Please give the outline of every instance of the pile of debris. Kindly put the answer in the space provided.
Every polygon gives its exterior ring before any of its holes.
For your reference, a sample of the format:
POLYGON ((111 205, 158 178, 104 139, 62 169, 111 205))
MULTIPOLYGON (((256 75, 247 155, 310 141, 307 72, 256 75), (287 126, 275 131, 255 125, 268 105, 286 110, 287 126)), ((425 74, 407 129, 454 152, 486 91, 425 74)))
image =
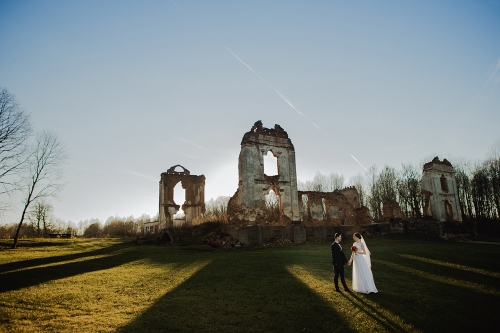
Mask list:
POLYGON ((227 225, 220 222, 207 222, 193 226, 176 228, 172 228, 168 231, 172 244, 177 244, 182 246, 191 245, 206 245, 215 248, 227 248, 234 247, 237 243, 232 236, 225 232, 227 225))

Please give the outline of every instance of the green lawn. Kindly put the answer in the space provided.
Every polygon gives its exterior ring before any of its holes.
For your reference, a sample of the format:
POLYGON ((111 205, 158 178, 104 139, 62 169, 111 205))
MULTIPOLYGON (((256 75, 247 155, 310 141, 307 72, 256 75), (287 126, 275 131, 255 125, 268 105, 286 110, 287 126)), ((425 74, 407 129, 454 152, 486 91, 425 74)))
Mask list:
MULTIPOLYGON (((129 240, 42 240, 38 242, 22 240, 20 249, 0 249, 0 332, 347 332, 351 331, 472 332, 499 331, 500 317, 496 313, 500 298, 500 245, 444 242, 440 240, 399 235, 366 238, 372 254, 372 268, 379 294, 334 293, 329 241, 274 247, 215 250, 203 247, 135 245, 129 240)), ((350 286, 351 267, 346 267, 347 282, 350 286)), ((347 248, 353 241, 345 240, 341 243, 347 248)))

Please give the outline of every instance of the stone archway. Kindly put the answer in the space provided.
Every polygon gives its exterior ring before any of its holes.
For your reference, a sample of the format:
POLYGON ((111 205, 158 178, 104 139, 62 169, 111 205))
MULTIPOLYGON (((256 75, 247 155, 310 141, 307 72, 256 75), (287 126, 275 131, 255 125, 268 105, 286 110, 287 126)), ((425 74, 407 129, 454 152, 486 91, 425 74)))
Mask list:
POLYGON ((176 165, 161 174, 161 179, 159 183, 159 218, 160 226, 164 228, 169 228, 173 227, 173 216, 178 212, 181 207, 185 214, 186 225, 190 225, 193 219, 201 216, 205 211, 205 202, 204 197, 205 179, 205 175, 191 175, 189 170, 180 165, 176 165), (174 187, 180 182, 185 192, 185 199, 181 206, 174 201, 174 187), (176 168, 182 168, 182 171, 176 171, 176 168))

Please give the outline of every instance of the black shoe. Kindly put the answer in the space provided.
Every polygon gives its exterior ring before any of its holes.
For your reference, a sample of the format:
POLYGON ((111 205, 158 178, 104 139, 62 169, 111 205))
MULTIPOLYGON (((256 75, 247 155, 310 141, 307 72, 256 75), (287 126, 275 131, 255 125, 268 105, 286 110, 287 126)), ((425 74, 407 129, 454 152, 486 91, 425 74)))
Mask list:
POLYGON ((352 291, 347 288, 344 288, 344 291, 346 292, 350 292, 352 291))
POLYGON ((336 288, 335 290, 336 292, 340 292, 342 291, 338 288, 336 288))

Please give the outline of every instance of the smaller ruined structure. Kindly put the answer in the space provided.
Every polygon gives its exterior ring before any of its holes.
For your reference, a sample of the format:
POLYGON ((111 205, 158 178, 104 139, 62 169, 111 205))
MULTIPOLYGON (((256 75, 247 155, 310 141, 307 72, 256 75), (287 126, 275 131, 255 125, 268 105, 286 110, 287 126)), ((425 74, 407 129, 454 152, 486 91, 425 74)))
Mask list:
POLYGON ((421 185, 422 191, 425 197, 423 212, 424 216, 428 216, 441 221, 462 221, 454 170, 450 162, 445 159, 442 162, 437 156, 430 162, 426 163, 423 167, 423 171, 421 185))
POLYGON ((151 221, 149 222, 145 222, 143 228, 143 234, 145 235, 149 235, 158 233, 160 230, 160 225, 158 221, 151 221))
POLYGON ((205 175, 190 175, 190 171, 180 165, 176 165, 161 174, 161 179, 159 183, 159 224, 161 228, 169 228, 173 227, 174 221, 174 216, 179 210, 181 206, 174 201, 174 188, 181 181, 182 188, 185 189, 185 197, 182 205, 182 209, 185 214, 185 224, 190 225, 193 219, 201 216, 205 211, 205 200, 204 196, 205 182, 205 175), (183 171, 176 171, 176 168, 181 168, 183 171))
POLYGON ((391 201, 387 202, 384 202, 383 205, 382 215, 385 222, 389 222, 392 220, 400 220, 404 217, 403 216, 400 205, 397 201, 391 201))
POLYGON ((372 223, 367 207, 361 207, 359 201, 359 196, 355 187, 348 187, 342 190, 336 190, 332 192, 298 191, 299 205, 302 224, 306 226, 321 225, 338 226, 349 225, 353 226, 358 225, 368 225, 372 223))

